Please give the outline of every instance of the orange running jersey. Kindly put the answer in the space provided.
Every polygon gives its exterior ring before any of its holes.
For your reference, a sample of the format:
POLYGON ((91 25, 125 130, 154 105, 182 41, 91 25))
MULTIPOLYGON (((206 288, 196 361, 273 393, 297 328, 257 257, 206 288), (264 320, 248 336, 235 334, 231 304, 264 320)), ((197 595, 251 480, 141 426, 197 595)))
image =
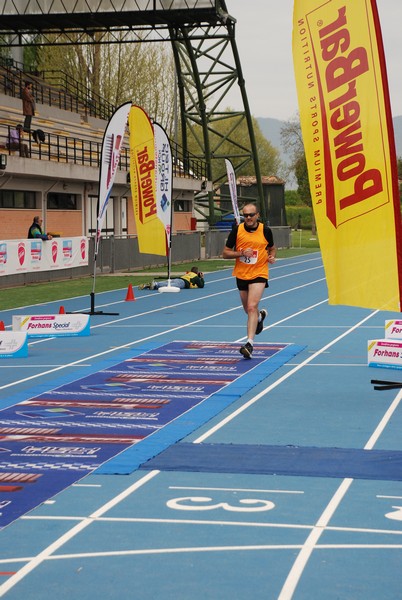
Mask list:
POLYGON ((247 232, 242 222, 238 227, 236 242, 236 250, 239 251, 249 248, 253 248, 253 257, 243 257, 243 256, 236 258, 233 275, 239 279, 250 280, 260 277, 268 279, 268 253, 267 248, 268 242, 264 235, 264 225, 261 223, 258 224, 258 228, 252 232, 247 232))

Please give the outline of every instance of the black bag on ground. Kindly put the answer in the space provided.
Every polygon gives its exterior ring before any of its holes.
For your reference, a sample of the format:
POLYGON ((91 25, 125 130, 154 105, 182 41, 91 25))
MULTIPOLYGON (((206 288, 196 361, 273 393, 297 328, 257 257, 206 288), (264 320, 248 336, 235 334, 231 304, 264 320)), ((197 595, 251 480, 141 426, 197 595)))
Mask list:
POLYGON ((45 141, 45 134, 43 130, 39 129, 33 131, 33 137, 35 141, 35 142, 40 143, 45 141))

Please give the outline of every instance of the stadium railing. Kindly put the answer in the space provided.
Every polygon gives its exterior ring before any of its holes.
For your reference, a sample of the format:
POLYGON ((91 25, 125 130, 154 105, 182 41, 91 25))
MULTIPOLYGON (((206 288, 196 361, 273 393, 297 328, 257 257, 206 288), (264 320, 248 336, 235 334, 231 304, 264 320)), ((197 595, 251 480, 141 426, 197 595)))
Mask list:
MULTIPOLYGON (((102 142, 50 133, 45 133, 45 141, 41 143, 35 142, 32 132, 25 134, 23 142, 28 145, 30 158, 65 163, 71 163, 83 166, 99 167, 101 158, 102 142)), ((206 163, 189 153, 185 153, 178 144, 172 143, 173 163, 173 176, 180 177, 205 180, 207 176, 206 163)), ((0 153, 19 155, 17 150, 11 150, 7 148, 10 132, 14 125, 0 124, 0 153)), ((120 156, 119 170, 129 171, 130 165, 130 155, 129 146, 124 146, 120 156)))

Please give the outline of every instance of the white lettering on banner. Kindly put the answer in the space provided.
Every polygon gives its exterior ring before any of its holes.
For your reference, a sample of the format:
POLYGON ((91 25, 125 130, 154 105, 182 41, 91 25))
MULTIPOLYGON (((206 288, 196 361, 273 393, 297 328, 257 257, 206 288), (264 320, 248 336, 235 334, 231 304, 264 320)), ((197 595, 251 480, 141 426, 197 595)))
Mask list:
POLYGON ((32 446, 27 446, 21 449, 21 451, 31 455, 43 455, 54 454, 63 455, 90 456, 95 455, 102 449, 99 447, 88 448, 80 447, 74 447, 44 446, 39 447, 30 445, 32 446))
POLYGON ((182 497, 169 500, 167 504, 168 507, 175 510, 190 511, 203 511, 221 509, 232 512, 259 512, 271 510, 276 506, 273 502, 269 501, 254 499, 245 499, 239 500, 239 504, 243 506, 235 506, 225 502, 221 502, 214 504, 209 504, 213 499, 209 497, 182 497))
POLYGON ((173 391, 188 392, 201 392, 203 391, 205 386, 190 386, 168 385, 151 385, 147 388, 157 391, 170 391, 175 392, 173 391))

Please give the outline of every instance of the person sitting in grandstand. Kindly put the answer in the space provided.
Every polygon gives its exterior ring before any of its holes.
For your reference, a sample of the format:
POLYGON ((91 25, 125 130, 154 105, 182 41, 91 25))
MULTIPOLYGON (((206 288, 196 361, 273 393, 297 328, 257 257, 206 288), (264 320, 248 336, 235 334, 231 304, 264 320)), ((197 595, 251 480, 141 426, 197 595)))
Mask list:
POLYGON ((9 132, 8 141, 6 147, 10 150, 18 150, 21 157, 29 157, 29 151, 28 146, 23 140, 23 127, 20 123, 14 128, 10 128, 9 132))

